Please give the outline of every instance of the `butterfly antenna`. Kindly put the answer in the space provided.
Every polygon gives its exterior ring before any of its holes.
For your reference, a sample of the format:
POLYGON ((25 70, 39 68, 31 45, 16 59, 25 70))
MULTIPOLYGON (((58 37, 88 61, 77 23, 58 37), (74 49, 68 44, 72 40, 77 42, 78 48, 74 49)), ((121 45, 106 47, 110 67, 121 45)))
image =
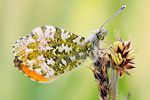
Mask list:
POLYGON ((105 24, 114 17, 125 8, 126 8, 126 5, 123 6, 111 17, 101 26, 99 32, 105 24))

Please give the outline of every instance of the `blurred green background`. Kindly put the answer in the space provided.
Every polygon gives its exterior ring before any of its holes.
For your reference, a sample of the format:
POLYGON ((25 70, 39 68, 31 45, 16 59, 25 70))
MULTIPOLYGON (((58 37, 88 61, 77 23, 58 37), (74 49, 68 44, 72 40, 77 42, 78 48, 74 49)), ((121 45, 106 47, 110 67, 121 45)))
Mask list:
POLYGON ((36 27, 46 25, 52 25, 58 27, 85 37, 87 37, 92 31, 97 29, 111 16, 123 5, 127 5, 127 8, 105 25, 104 28, 108 30, 109 33, 105 39, 106 42, 112 43, 115 39, 113 34, 115 29, 119 30, 122 40, 128 40, 131 35, 132 42, 134 45, 134 49, 138 50, 135 61, 139 63, 136 64, 137 68, 135 70, 131 70, 130 72, 132 76, 124 75, 122 79, 120 79, 118 95, 118 100, 122 100, 126 97, 129 92, 131 92, 131 96, 130 100, 148 100, 150 97, 150 64, 150 51, 149 53, 150 45, 150 6, 149 8, 150 0, 0 0, 0 100, 99 100, 99 95, 97 88, 97 84, 94 79, 93 72, 86 67, 91 67, 91 60, 89 59, 78 68, 71 72, 69 72, 63 75, 56 80, 50 83, 45 83, 45 84, 32 81, 27 77, 25 76, 13 66, 13 60, 14 56, 11 49, 13 45, 16 41, 22 37, 27 35, 36 27))

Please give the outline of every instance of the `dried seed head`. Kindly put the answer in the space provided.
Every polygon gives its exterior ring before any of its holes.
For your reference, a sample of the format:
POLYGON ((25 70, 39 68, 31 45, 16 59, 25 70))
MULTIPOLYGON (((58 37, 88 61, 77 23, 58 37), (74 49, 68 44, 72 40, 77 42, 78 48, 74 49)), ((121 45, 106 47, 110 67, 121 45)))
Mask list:
POLYGON ((120 77, 124 76, 123 75, 123 72, 128 73, 126 74, 130 75, 128 71, 130 69, 132 69, 136 67, 132 65, 135 64, 132 60, 133 60, 135 55, 135 51, 134 51, 132 46, 131 45, 131 40, 127 41, 122 41, 121 38, 117 38, 117 41, 113 43, 115 44, 111 45, 111 49, 108 50, 106 54, 106 57, 108 61, 113 63, 115 68, 116 68, 116 70, 120 73, 120 77))
POLYGON ((95 79, 98 85, 98 88, 101 98, 104 100, 104 98, 107 98, 109 94, 110 82, 109 84, 108 70, 107 72, 108 68, 107 59, 104 57, 98 57, 94 63, 93 62, 94 69, 89 68, 93 71, 95 79))

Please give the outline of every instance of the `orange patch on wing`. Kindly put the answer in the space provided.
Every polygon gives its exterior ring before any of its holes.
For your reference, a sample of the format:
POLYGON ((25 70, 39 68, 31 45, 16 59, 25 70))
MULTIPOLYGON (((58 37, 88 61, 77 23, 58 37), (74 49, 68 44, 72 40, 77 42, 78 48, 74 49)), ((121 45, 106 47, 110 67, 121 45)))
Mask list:
POLYGON ((14 66, 18 69, 22 71, 22 72, 33 80, 35 80, 41 82, 48 82, 52 81, 56 78, 59 76, 56 76, 49 78, 44 77, 46 76, 41 75, 34 71, 30 70, 27 66, 23 64, 21 60, 19 60, 17 56, 16 56, 14 60, 14 66))
POLYGON ((22 63, 21 64, 22 68, 21 71, 23 72, 33 80, 36 80, 41 82, 45 82, 50 81, 50 80, 43 76, 37 73, 36 72, 29 69, 27 69, 29 68, 22 63))

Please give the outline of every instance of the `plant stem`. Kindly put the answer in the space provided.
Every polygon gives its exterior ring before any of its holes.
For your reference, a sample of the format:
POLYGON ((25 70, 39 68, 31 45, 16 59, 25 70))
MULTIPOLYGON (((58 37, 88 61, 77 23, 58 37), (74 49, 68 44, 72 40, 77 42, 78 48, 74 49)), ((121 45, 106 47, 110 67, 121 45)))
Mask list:
POLYGON ((116 73, 115 68, 114 70, 112 66, 110 69, 111 75, 111 97, 110 95, 111 100, 116 100, 117 92, 117 88, 116 77, 116 73))

